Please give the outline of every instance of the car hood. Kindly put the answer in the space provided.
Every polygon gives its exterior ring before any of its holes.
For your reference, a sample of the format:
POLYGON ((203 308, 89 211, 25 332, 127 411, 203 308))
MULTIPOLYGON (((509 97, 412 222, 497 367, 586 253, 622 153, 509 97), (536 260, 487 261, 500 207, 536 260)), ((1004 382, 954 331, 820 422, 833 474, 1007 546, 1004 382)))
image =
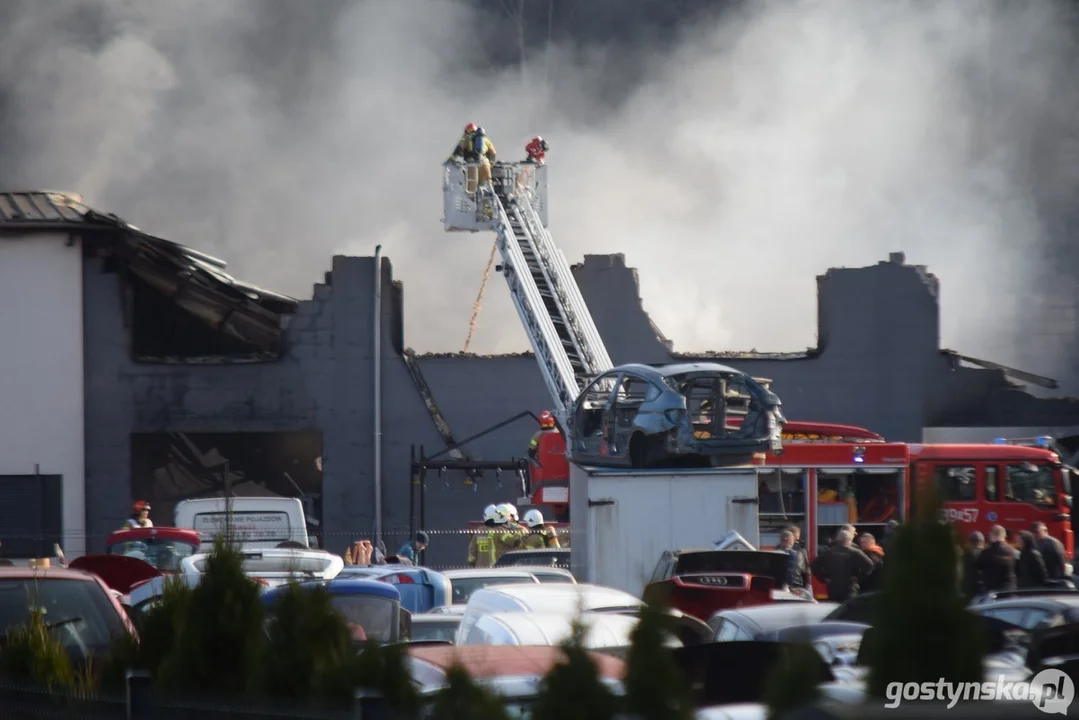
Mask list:
POLYGON ((81 570, 98 576, 110 588, 124 595, 128 594, 135 585, 164 574, 151 564, 137 558, 119 555, 87 555, 74 560, 67 564, 69 568, 81 570))

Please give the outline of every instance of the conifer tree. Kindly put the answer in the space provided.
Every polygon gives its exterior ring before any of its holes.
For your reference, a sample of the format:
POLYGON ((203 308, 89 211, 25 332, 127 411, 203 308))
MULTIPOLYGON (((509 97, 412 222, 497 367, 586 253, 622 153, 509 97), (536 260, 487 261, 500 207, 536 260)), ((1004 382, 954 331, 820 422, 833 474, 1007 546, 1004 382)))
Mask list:
POLYGON ((668 635, 669 617, 660 606, 647 605, 642 608, 639 623, 631 635, 631 645, 627 659, 626 690, 626 705, 628 713, 643 720, 691 720, 695 713, 685 677, 678 667, 665 641, 668 635))
POLYGON ((977 618, 967 610, 959 588, 958 546, 952 526, 941 521, 942 504, 937 494, 931 490, 918 496, 918 516, 898 528, 883 570, 883 586, 875 604, 875 621, 869 648, 870 666, 868 689, 871 696, 883 698, 888 684, 894 682, 936 682, 941 679, 957 683, 982 682, 984 639, 977 618))
POLYGON ((570 638, 561 646, 566 658, 554 666, 543 680, 533 713, 532 720, 612 720, 618 711, 618 701, 614 694, 601 680, 598 668, 583 645, 587 629, 578 618, 573 624, 573 631, 570 638))
POLYGON ((808 706, 820 697, 819 683, 821 682, 821 658, 809 642, 808 633, 803 644, 792 644, 788 651, 782 653, 779 662, 770 670, 765 687, 765 702, 768 707, 770 720, 784 717, 786 713, 808 706))
POLYGON ((432 708, 431 720, 458 720, 465 718, 472 720, 510 720, 501 698, 476 683, 462 666, 454 665, 446 673, 447 686, 438 693, 432 708))

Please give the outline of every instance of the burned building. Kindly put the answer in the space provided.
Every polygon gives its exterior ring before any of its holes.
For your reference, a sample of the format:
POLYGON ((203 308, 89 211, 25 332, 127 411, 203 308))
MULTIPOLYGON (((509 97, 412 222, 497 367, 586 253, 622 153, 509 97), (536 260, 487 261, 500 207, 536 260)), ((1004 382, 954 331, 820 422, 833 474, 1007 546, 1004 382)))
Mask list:
MULTIPOLYGON (((387 544, 400 543, 416 523, 410 453, 415 444, 433 453, 526 411, 539 412, 549 400, 533 356, 415 355, 408 350, 402 316, 404 293, 387 258, 337 256, 309 299, 296 300, 241 283, 226 273, 224 262, 140 231, 117 217, 87 208, 73 195, 0 192, 0 289, 4 302, 0 388, 4 419, 0 440, 0 536, 6 550, 33 552, 62 540, 70 553, 102 549, 106 535, 121 525, 134 499, 150 500, 158 525, 171 523, 171 509, 180 499, 225 493, 290 495, 301 498, 326 547, 336 550, 374 530, 378 497, 387 544), (376 382, 382 398, 380 418, 375 413, 376 382)), ((1023 384, 1053 387, 1051 381, 940 349, 937 278, 897 254, 869 268, 831 270, 819 278, 819 347, 792 354, 718 353, 710 356, 773 382, 790 418, 861 424, 898 441, 918 441, 929 426, 1067 426, 1079 424, 1079 403, 1071 399, 1035 399, 1023 384)), ((614 363, 681 361, 641 306, 636 276, 621 255, 587 257, 573 270, 614 363)), ((424 526, 432 530, 458 528, 490 502, 513 500, 518 494, 512 475, 489 472, 469 483, 457 472, 429 475, 424 526)), ((536 425, 525 416, 464 445, 460 452, 475 460, 507 460, 522 454, 536 425)), ((428 555, 431 562, 459 562, 458 547, 435 537, 428 555)))

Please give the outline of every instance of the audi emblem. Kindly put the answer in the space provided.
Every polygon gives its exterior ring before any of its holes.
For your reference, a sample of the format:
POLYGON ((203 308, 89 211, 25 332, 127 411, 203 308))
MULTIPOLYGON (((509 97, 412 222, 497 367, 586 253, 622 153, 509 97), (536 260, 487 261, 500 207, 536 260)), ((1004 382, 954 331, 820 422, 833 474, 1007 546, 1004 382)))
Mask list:
POLYGON ((724 576, 703 576, 693 579, 697 582, 707 585, 726 586, 728 583, 728 578, 724 576))

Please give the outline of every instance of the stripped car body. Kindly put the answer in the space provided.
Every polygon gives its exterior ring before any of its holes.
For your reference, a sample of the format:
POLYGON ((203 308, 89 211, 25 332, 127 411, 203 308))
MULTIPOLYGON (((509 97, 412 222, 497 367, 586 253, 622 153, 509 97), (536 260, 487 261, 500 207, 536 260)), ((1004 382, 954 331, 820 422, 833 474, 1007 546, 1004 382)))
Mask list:
POLYGON ((658 366, 635 364, 619 366, 595 378, 579 396, 568 418, 573 439, 573 462, 609 466, 660 467, 681 464, 729 465, 749 462, 754 454, 781 450, 781 433, 784 419, 779 398, 753 378, 733 368, 715 363, 689 363, 658 366))

